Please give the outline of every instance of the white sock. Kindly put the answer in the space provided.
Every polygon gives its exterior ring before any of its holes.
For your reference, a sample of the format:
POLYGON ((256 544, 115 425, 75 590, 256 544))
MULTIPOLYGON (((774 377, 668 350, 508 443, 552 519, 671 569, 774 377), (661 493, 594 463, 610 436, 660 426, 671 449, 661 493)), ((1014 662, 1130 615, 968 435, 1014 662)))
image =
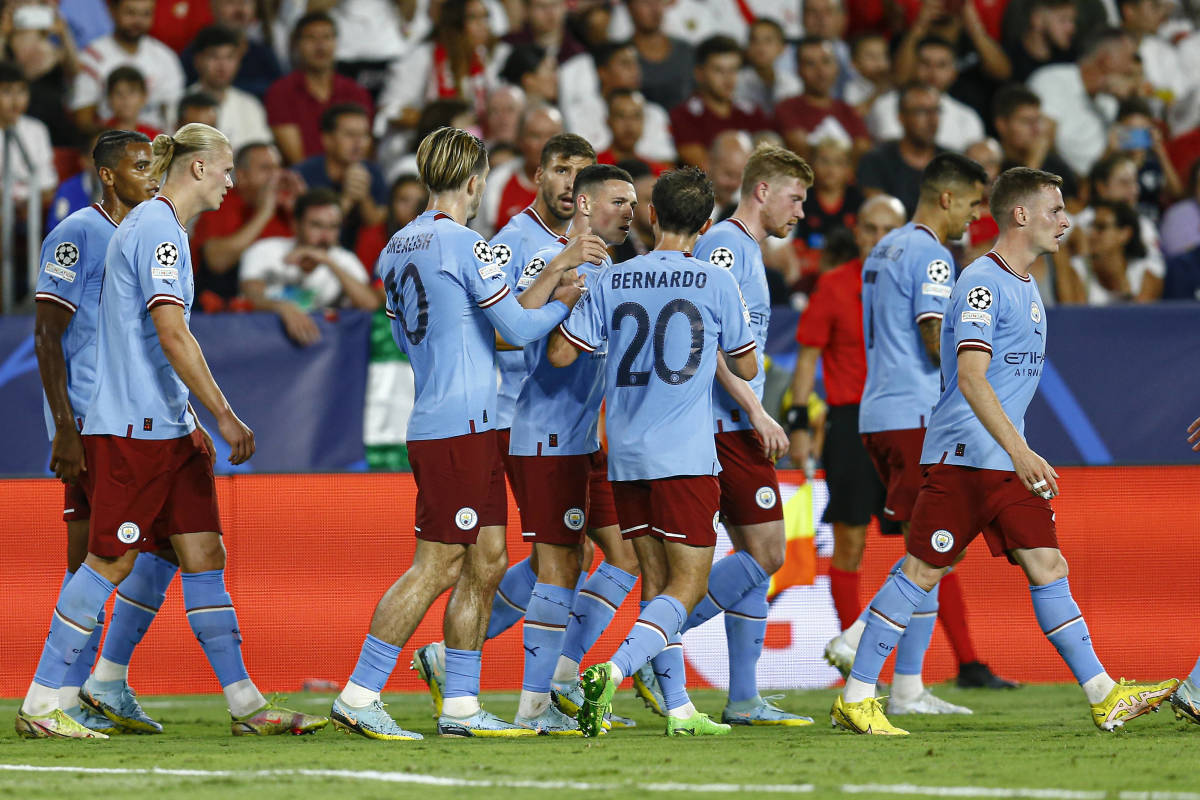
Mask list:
POLYGON ((561 683, 573 683, 578 680, 580 664, 560 654, 552 680, 561 683))
POLYGON ((342 703, 353 708, 362 708, 382 699, 380 693, 359 685, 350 680, 339 696, 342 703))
POLYGON ((122 665, 111 661, 101 656, 98 659, 93 671, 93 674, 97 681, 103 681, 103 682, 120 680, 128 682, 128 665, 122 665))
POLYGON ((443 703, 442 714, 445 716, 462 719, 472 716, 480 711, 480 707, 478 697, 474 696, 463 696, 465 697, 444 698, 443 703))
POLYGON ((894 673, 891 689, 891 693, 894 698, 901 701, 912 701, 919 697, 924 690, 923 682, 921 674, 909 675, 894 673))
POLYGON ((51 713, 55 708, 60 708, 59 689, 55 689, 32 682, 20 710, 31 716, 41 716, 51 713))
POLYGON ((518 711, 518 716, 529 718, 535 718, 540 715, 548 709, 550 705, 550 696, 548 692, 534 692, 522 690, 520 696, 518 711))
POLYGON ((610 662, 611 666, 611 678, 615 685, 618 687, 624 679, 624 675, 615 663, 610 662))
POLYGON ((223 691, 229 710, 234 717, 243 717, 261 709, 268 703, 249 677, 235 682, 223 687, 223 691))
POLYGON ((676 708, 668 710, 668 716, 673 718, 684 719, 688 719, 696 714, 696 709, 693 703, 689 699, 689 702, 676 708))
POLYGON ((875 696, 875 688, 874 684, 867 683, 859 680, 851 676, 846 679, 846 683, 843 692, 843 699, 845 703, 856 703, 875 696))
POLYGON ((861 639, 862 634, 865 630, 866 624, 862 619, 856 619, 854 623, 842 633, 843 640, 852 648, 856 650, 861 639))
POLYGON ((1115 681, 1109 676, 1107 672, 1102 672, 1087 681, 1081 685, 1089 703, 1094 704, 1102 702, 1116 685, 1115 681))
POLYGON ((73 709, 79 705, 79 695, 81 687, 77 686, 63 686, 59 691, 59 707, 65 710, 73 709))

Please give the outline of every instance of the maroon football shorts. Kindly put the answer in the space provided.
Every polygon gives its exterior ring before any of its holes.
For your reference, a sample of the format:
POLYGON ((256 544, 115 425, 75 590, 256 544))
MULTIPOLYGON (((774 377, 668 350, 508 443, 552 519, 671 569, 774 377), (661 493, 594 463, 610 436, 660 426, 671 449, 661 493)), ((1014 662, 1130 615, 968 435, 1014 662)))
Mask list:
POLYGON ((606 472, 602 451, 590 454, 543 456, 514 456, 512 473, 514 494, 521 515, 523 539, 531 542, 569 546, 581 543, 585 528, 597 528, 592 515, 594 507, 593 488, 598 482, 607 495, 607 506, 612 507, 612 494, 605 476, 597 482, 595 475, 597 464, 606 472))
POLYGON ((905 522, 911 519, 914 505, 922 484, 922 467, 920 463, 925 428, 875 432, 862 434, 864 445, 875 467, 886 490, 884 514, 887 519, 899 522, 905 522))
POLYGON ((783 520, 783 512, 775 466, 764 454, 761 438, 753 429, 719 433, 715 434, 716 450, 722 470, 718 477, 720 485, 720 509, 727 522, 733 525, 750 525, 783 520))
POLYGON ((720 486, 716 476, 678 476, 669 478, 635 481, 614 481, 612 485, 622 536, 628 540, 649 534, 668 542, 677 542, 700 547, 715 547, 720 499, 720 486))
POLYGON ((507 497, 497 432, 493 430, 443 439, 415 440, 407 442, 410 463, 417 488, 415 531, 418 539, 451 544, 471 545, 475 543, 480 527, 503 526, 507 523, 507 497))

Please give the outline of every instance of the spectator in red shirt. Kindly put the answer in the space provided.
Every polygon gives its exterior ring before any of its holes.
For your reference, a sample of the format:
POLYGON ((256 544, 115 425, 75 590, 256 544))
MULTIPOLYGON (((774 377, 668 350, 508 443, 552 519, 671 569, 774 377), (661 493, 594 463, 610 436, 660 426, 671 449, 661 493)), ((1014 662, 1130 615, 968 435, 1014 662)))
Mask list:
POLYGON ((149 33, 153 37, 167 45, 178 54, 195 38, 200 30, 213 22, 213 15, 209 0, 170 0, 162 2, 156 2, 153 19, 149 33))
POLYGON ((833 97, 833 91, 840 71, 831 41, 818 37, 806 37, 797 46, 797 68, 804 85, 803 94, 781 101, 776 108, 776 126, 790 149, 806 157, 810 155, 812 143, 827 138, 834 138, 851 145, 855 161, 871 147, 870 135, 863 120, 852 106, 833 97))
POLYGON ((880 194, 864 203, 854 232, 860 256, 822 275, 797 328, 796 337, 800 347, 792 382, 793 405, 787 414, 790 433, 790 457, 794 466, 804 467, 813 455, 806 403, 813 390, 818 358, 822 361, 828 411, 822 459, 830 498, 822 520, 833 524, 834 548, 829 572, 831 593, 843 629, 849 627, 860 614, 858 582, 867 526, 873 514, 883 522, 882 510, 885 491, 858 434, 858 410, 866 375, 866 365, 861 302, 863 259, 888 232, 905 224, 905 210, 899 199, 880 194))
POLYGON ((321 115, 332 105, 357 102, 373 117, 374 108, 370 95, 364 88, 350 79, 335 73, 336 26, 332 18, 324 12, 312 12, 301 17, 294 26, 290 39, 295 61, 295 69, 274 83, 267 92, 265 100, 268 121, 286 163, 293 164, 324 151, 320 128, 321 115))
POLYGON ((226 302, 237 295, 239 286, 238 265, 243 252, 256 240, 271 237, 292 236, 291 209, 303 186, 296 174, 282 169, 281 156, 273 144, 261 142, 244 145, 237 153, 235 160, 236 182, 218 210, 200 216, 191 239, 197 296, 206 311, 222 310, 226 302))
POLYGON ((506 224, 510 218, 531 204, 537 196, 536 174, 541 163, 543 148, 552 137, 563 132, 562 116, 554 107, 540 105, 529 108, 521 117, 516 144, 521 157, 504 163, 490 174, 478 212, 470 226, 489 239, 506 224))
POLYGON ((668 165, 656 162, 641 156, 636 152, 636 146, 642 138, 644 130, 645 99, 640 92, 630 89, 616 89, 609 93, 607 103, 608 107, 607 122, 611 137, 611 143, 609 148, 597 154, 597 163, 612 164, 627 160, 636 160, 644 162, 656 177, 668 169, 668 165))
POLYGON ((730 37, 717 35, 700 42, 696 52, 695 80, 698 88, 694 95, 670 112, 671 124, 679 157, 684 163, 702 168, 707 167, 707 151, 719 133, 730 130, 743 130, 753 133, 768 129, 771 125, 768 118, 759 108, 733 100, 743 59, 740 45, 730 37))

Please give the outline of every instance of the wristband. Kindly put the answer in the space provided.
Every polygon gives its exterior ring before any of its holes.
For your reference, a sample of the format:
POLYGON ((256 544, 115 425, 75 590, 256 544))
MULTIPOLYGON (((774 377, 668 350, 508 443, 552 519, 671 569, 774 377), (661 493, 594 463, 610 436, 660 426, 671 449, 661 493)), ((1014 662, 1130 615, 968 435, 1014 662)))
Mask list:
POLYGON ((808 407, 804 405, 793 405, 787 410, 785 419, 790 433, 802 430, 807 430, 809 426, 809 416, 808 407))

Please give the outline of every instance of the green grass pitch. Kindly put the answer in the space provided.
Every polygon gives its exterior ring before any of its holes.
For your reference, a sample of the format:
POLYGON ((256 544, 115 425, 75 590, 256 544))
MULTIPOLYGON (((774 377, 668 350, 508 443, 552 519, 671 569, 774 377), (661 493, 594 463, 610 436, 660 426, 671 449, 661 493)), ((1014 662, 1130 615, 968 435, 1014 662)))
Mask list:
MULTIPOLYGON (((8 730, 0 739, 0 796, 170 798, 351 796, 357 798, 569 797, 640 798, 728 795, 788 797, 1027 797, 1048 800, 1200 800, 1200 725, 1175 720, 1169 708, 1130 722, 1127 731, 1105 735, 1094 728, 1080 690, 1074 686, 1033 686, 1010 692, 964 691, 942 686, 939 695, 975 709, 974 716, 894 718, 914 735, 904 738, 860 737, 830 729, 828 713, 833 691, 792 692, 778 702, 785 708, 813 716, 817 723, 805 728, 736 728, 729 736, 700 739, 667 739, 662 724, 625 689, 617 695, 614 710, 636 718, 639 727, 592 740, 552 737, 475 741, 434 738, 430 701, 423 695, 385 696, 399 724, 432 736, 422 742, 374 742, 328 729, 307 737, 233 738, 220 696, 143 697, 146 710, 166 726, 162 736, 118 736, 109 741, 24 741, 8 730)), ((305 710, 327 714, 332 695, 299 694, 289 702, 305 710)), ((517 702, 515 693, 485 696, 486 707, 511 719, 517 702)), ((693 694, 698 707, 717 716, 724 698, 718 692, 702 691, 693 694)), ((18 700, 0 700, 6 726, 17 710, 18 700)))

